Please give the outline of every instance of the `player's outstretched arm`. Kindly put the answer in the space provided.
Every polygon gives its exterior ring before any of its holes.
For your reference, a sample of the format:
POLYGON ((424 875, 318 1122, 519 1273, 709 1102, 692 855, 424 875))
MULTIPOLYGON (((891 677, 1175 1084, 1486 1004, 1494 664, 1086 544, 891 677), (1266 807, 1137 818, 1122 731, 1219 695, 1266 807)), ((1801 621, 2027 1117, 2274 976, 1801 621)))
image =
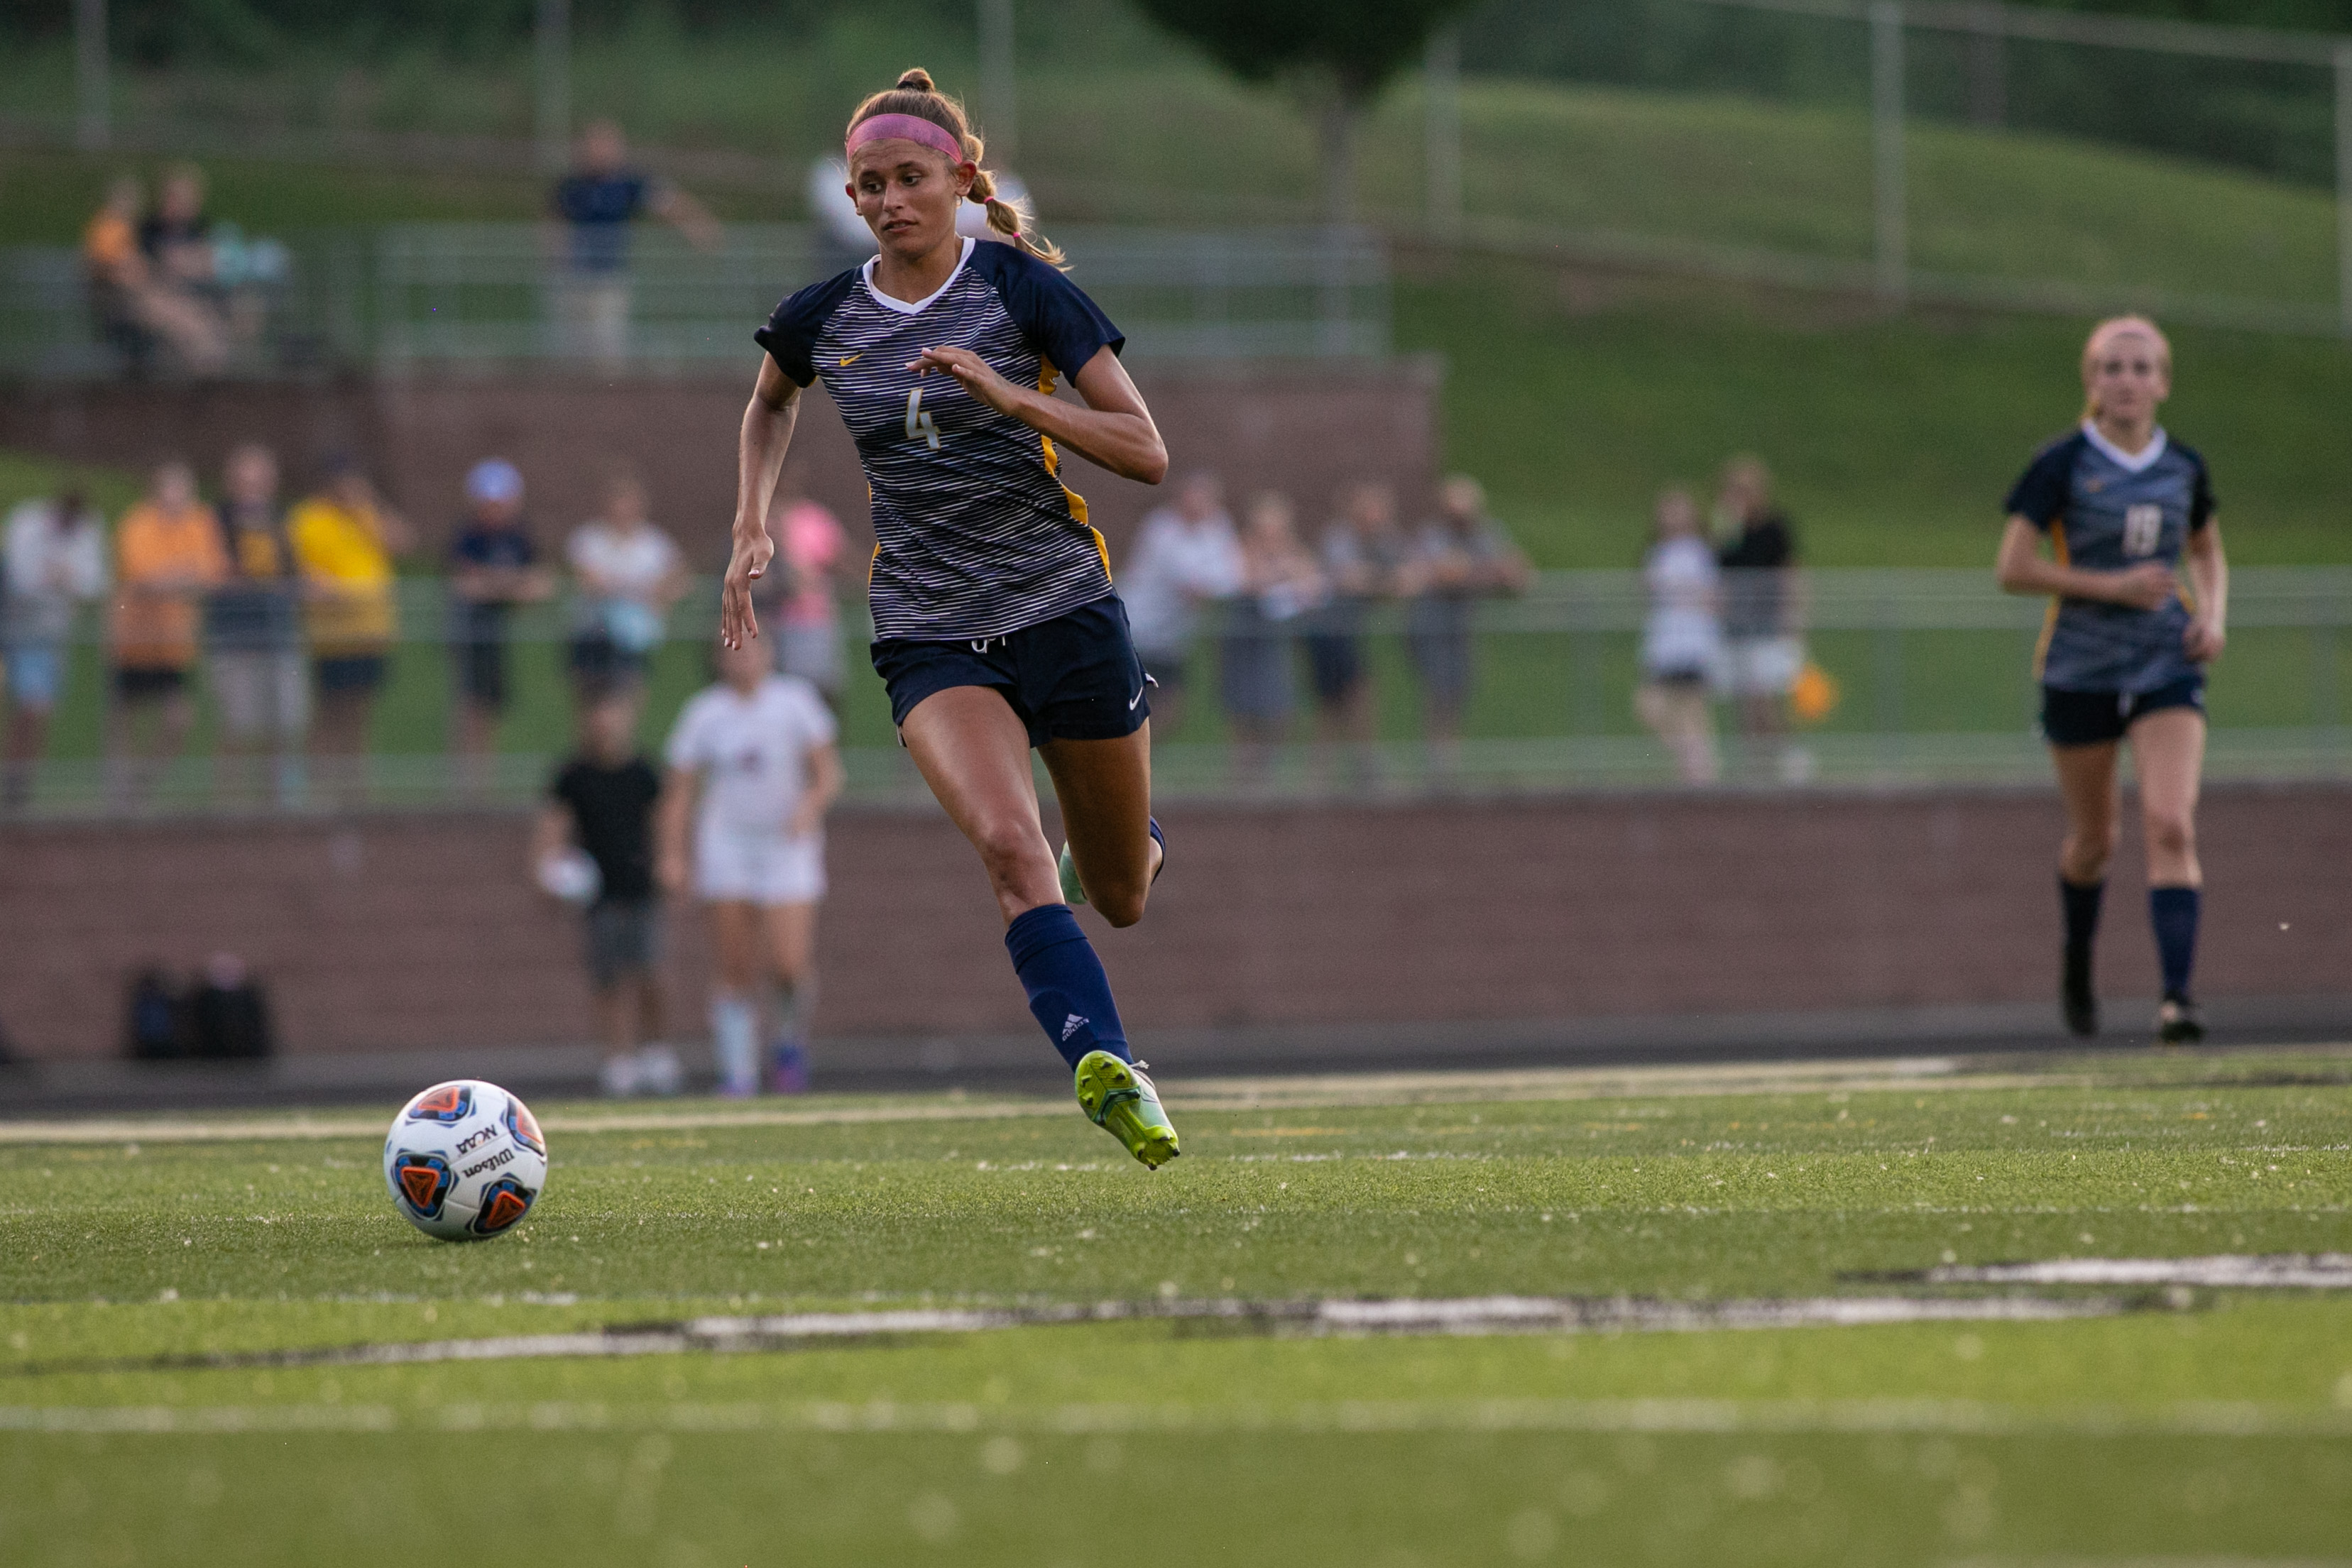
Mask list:
POLYGON ((1106 345, 1070 379, 1087 406, 1080 408, 1033 388, 1017 386, 999 375, 981 356, 966 349, 949 347, 928 349, 909 364, 909 369, 943 371, 954 376, 971 394, 1118 476, 1157 486, 1170 466, 1166 448, 1148 409, 1115 352, 1106 345))
POLYGON ((759 634, 751 599, 751 583, 764 574, 775 547, 766 529, 766 518, 779 474, 793 433, 801 391, 771 356, 764 359, 742 422, 739 441, 739 489, 730 562, 723 580, 720 639, 730 649, 759 634))

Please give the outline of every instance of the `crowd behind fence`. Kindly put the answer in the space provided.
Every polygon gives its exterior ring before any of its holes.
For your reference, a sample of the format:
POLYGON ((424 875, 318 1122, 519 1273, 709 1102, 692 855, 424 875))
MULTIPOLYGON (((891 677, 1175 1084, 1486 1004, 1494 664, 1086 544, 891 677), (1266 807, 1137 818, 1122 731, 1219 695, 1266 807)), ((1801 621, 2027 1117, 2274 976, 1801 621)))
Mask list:
MULTIPOLYGON (((1308 800, 1678 786, 1677 756, 1636 714, 1648 594, 1635 571, 1555 571, 1538 574, 1522 597, 1477 602, 1468 612, 1469 690, 1455 734, 1432 732, 1429 669, 1410 601, 1368 604, 1357 631, 1366 720, 1360 731, 1318 726, 1311 628, 1268 625, 1234 601, 1209 605, 1192 639, 1182 708, 1155 692, 1154 785, 1162 795, 1308 800), (1237 665, 1285 664, 1296 694, 1270 727, 1233 708, 1237 665)), ((362 746, 350 757, 319 753, 316 736, 289 737, 290 774, 225 747, 224 692, 215 663, 191 671, 194 724, 184 749, 131 787, 110 734, 123 696, 110 680, 107 632, 96 614, 79 617, 66 648, 47 744, 9 806, 18 819, 517 805, 537 798, 574 738, 583 697, 576 591, 519 607, 509 624, 509 689, 486 737, 469 740, 467 613, 443 577, 407 576, 398 583, 398 635, 385 649, 385 680, 362 746)), ((1805 572, 1804 658, 1825 687, 1784 734, 1759 743, 1741 737, 1730 693, 1707 692, 1721 737, 1720 788, 2032 783, 2047 778, 2030 670, 2042 608, 1998 592, 1984 571, 1815 570, 1805 572)), ((2352 779, 2352 569, 2250 568, 2233 573, 2231 647, 2211 675, 2210 772, 2213 778, 2352 779)), ((916 802, 928 798, 894 739, 879 683, 865 672, 867 623, 847 606, 830 638, 852 800, 916 802)), ((684 697, 709 682, 717 585, 705 576, 688 583, 646 654, 640 737, 655 750, 684 697)))

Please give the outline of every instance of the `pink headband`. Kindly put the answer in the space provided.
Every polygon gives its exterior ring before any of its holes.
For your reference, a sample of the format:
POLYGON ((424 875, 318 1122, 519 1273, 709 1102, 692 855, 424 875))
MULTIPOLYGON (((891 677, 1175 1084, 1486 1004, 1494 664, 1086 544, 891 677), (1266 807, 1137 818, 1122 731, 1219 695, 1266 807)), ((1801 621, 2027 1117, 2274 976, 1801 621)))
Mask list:
POLYGON ((912 141, 943 153, 956 165, 968 161, 960 142, 949 131, 921 117, 898 113, 874 114, 851 129, 846 141, 846 152, 853 154, 859 146, 877 140, 900 139, 912 141))

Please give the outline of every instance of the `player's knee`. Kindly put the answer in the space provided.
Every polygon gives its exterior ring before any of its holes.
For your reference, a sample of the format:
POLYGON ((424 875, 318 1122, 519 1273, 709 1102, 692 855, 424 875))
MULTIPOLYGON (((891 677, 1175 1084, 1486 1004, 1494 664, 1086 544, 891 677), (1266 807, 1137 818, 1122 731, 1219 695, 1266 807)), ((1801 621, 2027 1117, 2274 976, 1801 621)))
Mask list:
POLYGON ((1045 849, 1036 824, 1010 816, 981 824, 971 833, 972 841, 992 878, 1002 883, 1017 878, 1023 868, 1045 849))
POLYGON ((1116 888, 1098 895, 1089 888, 1089 900, 1110 925, 1116 928, 1125 928, 1136 925, 1143 916, 1147 901, 1147 889, 1141 886, 1131 888, 1116 888))
POLYGON ((2151 855, 2183 857, 2192 852, 2195 846, 2194 822, 2186 812, 2149 812, 2146 824, 2147 842, 2151 855))

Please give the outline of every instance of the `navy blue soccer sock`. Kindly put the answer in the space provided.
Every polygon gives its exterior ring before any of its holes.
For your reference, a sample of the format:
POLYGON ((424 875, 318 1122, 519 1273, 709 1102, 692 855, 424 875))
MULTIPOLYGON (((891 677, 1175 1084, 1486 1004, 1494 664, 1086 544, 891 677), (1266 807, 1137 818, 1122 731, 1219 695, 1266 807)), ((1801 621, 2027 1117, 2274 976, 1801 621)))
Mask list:
POLYGON ((2158 950, 2164 997, 2169 1000, 2188 1000, 2201 903, 2200 889, 2185 886, 2158 886, 2149 889, 2150 916, 2158 950))
POLYGON ((2065 934, 2065 947, 2068 957, 2079 962, 2088 962, 2099 921, 2105 882, 2080 884, 2068 881, 2061 873, 2059 879, 2065 934))
POLYGON ((1124 1061, 1133 1061, 1104 968, 1068 904, 1052 904, 1031 909, 1015 919, 1007 929, 1005 942, 1032 1012, 1068 1064, 1074 1068, 1089 1051, 1104 1050, 1124 1061))

